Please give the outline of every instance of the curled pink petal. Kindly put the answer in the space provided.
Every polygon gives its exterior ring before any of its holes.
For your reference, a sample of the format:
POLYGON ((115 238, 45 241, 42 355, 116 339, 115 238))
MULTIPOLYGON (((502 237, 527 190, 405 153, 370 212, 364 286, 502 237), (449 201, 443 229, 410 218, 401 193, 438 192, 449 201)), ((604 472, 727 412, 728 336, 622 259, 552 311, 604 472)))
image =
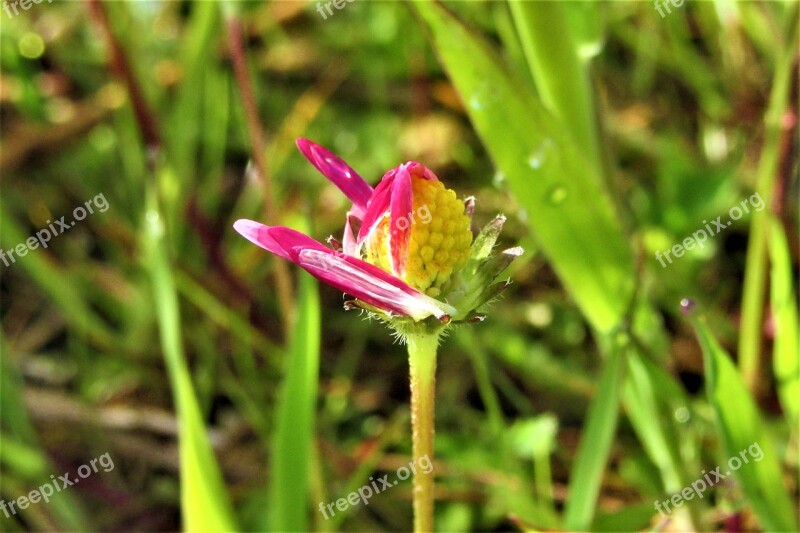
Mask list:
POLYGON ((421 320, 431 316, 438 318, 455 313, 455 309, 448 305, 437 301, 417 291, 400 280, 380 269, 359 259, 330 251, 323 251, 311 249, 304 249, 298 253, 297 264, 320 280, 369 304, 381 309, 410 317, 416 320, 421 320))
POLYGON ((247 239, 253 243, 285 259, 290 259, 290 255, 270 234, 271 227, 251 220, 243 219, 239 219, 233 225, 234 229, 247 239))
POLYGON ((386 213, 389 211, 391 195, 391 188, 397 169, 392 169, 385 174, 378 185, 375 189, 369 202, 358 235, 357 242, 359 246, 361 245, 372 230, 386 213))
POLYGON ((403 276, 405 272, 408 246, 410 235, 410 220, 413 204, 413 194, 411 176, 406 165, 401 165, 398 169, 393 181, 391 189, 390 214, 390 252, 393 271, 397 276, 403 276))
POLYGON ((338 187, 347 198, 351 200, 356 209, 354 213, 361 218, 366 210, 370 198, 373 192, 372 187, 344 161, 324 147, 304 138, 298 138, 295 143, 303 155, 326 177, 338 187))
POLYGON ((423 294, 399 279, 379 268, 354 257, 330 249, 310 237, 290 228, 278 226, 268 226, 242 218, 234 223, 234 228, 247 239, 265 249, 297 264, 320 280, 369 304, 381 309, 420 320, 432 316, 440 318, 446 315, 455 313, 455 309, 423 294))
POLYGON ((433 181, 438 181, 437 176, 428 168, 420 163, 413 161, 409 161, 403 165, 408 171, 412 175, 428 180, 433 181))
MULTIPOLYGON (((428 168, 417 162, 410 161, 386 172, 372 194, 358 235, 357 242, 359 247, 384 215, 392 209, 395 193, 403 197, 407 194, 404 183, 395 190, 394 184, 402 172, 401 180, 408 180, 410 189, 410 181, 409 176, 414 176, 432 181, 438 181, 436 175, 428 168)), ((408 204, 408 209, 401 216, 409 216, 412 204, 408 204)), ((393 231, 396 226, 392 226, 393 231)))

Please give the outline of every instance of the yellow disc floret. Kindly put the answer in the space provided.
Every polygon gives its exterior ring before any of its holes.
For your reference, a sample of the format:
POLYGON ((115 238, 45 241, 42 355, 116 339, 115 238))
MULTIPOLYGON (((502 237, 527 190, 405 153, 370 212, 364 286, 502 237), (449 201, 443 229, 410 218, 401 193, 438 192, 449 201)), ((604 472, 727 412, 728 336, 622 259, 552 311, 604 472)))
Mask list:
POLYGON ((455 192, 445 188, 440 181, 428 180, 412 175, 413 201, 412 210, 403 224, 411 228, 404 273, 392 272, 389 245, 389 216, 387 212, 372 232, 365 248, 366 260, 400 277, 410 285, 432 297, 438 297, 454 271, 463 265, 468 256, 472 238, 469 218, 466 214, 463 202, 458 199, 455 192))

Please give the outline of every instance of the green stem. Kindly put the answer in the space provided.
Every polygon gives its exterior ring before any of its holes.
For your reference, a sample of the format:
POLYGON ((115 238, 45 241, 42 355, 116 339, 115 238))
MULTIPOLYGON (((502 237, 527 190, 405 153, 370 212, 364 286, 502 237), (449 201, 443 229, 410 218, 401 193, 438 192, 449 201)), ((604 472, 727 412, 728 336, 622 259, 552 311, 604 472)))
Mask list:
MULTIPOLYGON (((407 340, 409 358, 413 444, 413 458, 416 465, 420 465, 420 458, 426 458, 429 464, 433 464, 434 448, 435 377, 437 347, 440 332, 431 333, 409 334, 407 340)), ((421 471, 415 471, 413 494, 414 529, 416 533, 433 531, 434 483, 433 471, 427 474, 421 471)))
MULTIPOLYGON (((767 208, 754 212, 751 220, 750 233, 746 261, 741 314, 741 329, 738 348, 739 367, 749 389, 756 394, 760 376, 760 349, 762 340, 763 320, 763 310, 766 291, 767 275, 767 237, 769 212, 772 202, 774 183, 778 177, 779 167, 781 138, 785 131, 780 122, 785 111, 788 107, 792 76, 792 66, 794 61, 797 30, 796 24, 792 24, 792 30, 785 49, 778 58, 770 96, 770 101, 765 118, 765 139, 757 173, 755 190, 762 198, 767 208)), ((796 20, 797 7, 791 12, 796 16, 791 20, 796 20)))

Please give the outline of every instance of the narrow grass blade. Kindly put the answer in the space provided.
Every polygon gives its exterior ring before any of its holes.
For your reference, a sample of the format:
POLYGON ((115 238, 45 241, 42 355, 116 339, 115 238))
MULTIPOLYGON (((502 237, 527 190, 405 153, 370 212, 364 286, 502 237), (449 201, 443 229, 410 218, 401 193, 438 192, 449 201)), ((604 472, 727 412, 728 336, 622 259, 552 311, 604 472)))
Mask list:
POLYGON ((523 83, 507 69, 502 58, 489 46, 484 38, 471 30, 438 2, 415 0, 413 4, 429 30, 432 43, 455 86, 461 95, 473 124, 497 167, 507 179, 530 223, 534 236, 568 290, 590 322, 601 332, 609 331, 619 324, 629 305, 635 278, 631 253, 606 190, 600 186, 599 170, 588 162, 565 126, 548 112, 523 83))
POLYGON ((792 267, 790 251, 784 230, 780 223, 773 220, 771 226, 769 247, 771 263, 771 307, 775 325, 775 335, 773 349, 773 367, 779 395, 787 420, 792 428, 797 428, 800 414, 800 348, 798 344, 798 311, 792 279, 792 267))
POLYGON ((299 276, 299 286, 297 316, 287 356, 284 384, 277 403, 275 416, 276 426, 271 456, 270 503, 270 529, 274 531, 307 531, 309 527, 309 473, 314 435, 314 425, 318 387, 321 317, 317 283, 310 275, 302 272, 299 276))
MULTIPOLYGON (((767 276, 767 252, 768 210, 754 211, 751 219, 744 280, 741 315, 741 330, 738 348, 739 367, 750 390, 755 390, 760 374, 760 353, 763 311, 767 276)), ((764 141, 756 178, 756 192, 760 194, 767 206, 772 205, 772 193, 781 155, 781 140, 784 134, 785 110, 791 91, 796 54, 798 27, 797 21, 798 5, 794 2, 789 10, 790 31, 785 32, 790 37, 778 59, 772 83, 769 104, 765 117, 764 141)))
POLYGON ((604 471, 616 431, 619 409, 620 395, 625 373, 626 347, 615 346, 605 363, 595 396, 588 410, 587 419, 570 476, 569 493, 565 508, 565 529, 572 531, 585 531, 590 528, 595 512, 597 499, 600 491, 604 471))
POLYGON ((714 410, 717 427, 728 462, 720 465, 722 474, 727 475, 733 470, 730 463, 734 458, 741 458, 742 452, 756 445, 763 453, 763 458, 757 461, 753 460, 732 472, 737 478, 746 497, 758 517, 762 527, 768 531, 796 531, 798 526, 792 504, 783 482, 780 461, 769 435, 763 428, 762 417, 742 377, 726 352, 722 349, 701 317, 693 316, 692 321, 703 352, 708 400, 714 410))
POLYGON ((587 161, 598 169, 602 168, 597 125, 590 81, 577 49, 567 15, 566 6, 559 2, 525 2, 510 0, 508 4, 514 20, 530 70, 543 103, 573 135, 576 142, 585 149, 587 161))
POLYGON ((179 442, 181 481, 181 504, 184 529, 189 532, 210 531, 230 531, 235 529, 233 515, 219 467, 210 444, 183 351, 181 335, 181 323, 176 285, 173 275, 163 217, 159 210, 154 190, 155 184, 150 184, 145 220, 147 259, 152 281, 155 307, 160 333, 161 344, 176 406, 179 426, 179 442))
MULTIPOLYGON (((662 403, 666 398, 677 402, 682 396, 680 391, 663 390, 671 384, 671 377, 667 375, 656 375, 658 369, 648 365, 642 354, 632 349, 628 359, 628 373, 622 393, 623 400, 628 417, 643 447, 651 461, 658 467, 666 494, 678 493, 690 481, 681 467, 681 460, 677 446, 678 428, 674 427, 673 419, 662 403)), ((673 520, 678 523, 683 523, 686 519, 691 520, 693 529, 697 529, 698 519, 695 508, 689 507, 676 510, 676 515, 686 515, 686 517, 673 515, 673 520)))

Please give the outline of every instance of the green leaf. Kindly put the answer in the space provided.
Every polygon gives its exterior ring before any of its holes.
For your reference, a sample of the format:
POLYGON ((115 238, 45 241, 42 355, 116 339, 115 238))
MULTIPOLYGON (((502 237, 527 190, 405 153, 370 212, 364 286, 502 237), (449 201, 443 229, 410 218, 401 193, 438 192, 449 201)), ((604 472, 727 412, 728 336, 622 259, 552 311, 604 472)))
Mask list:
MULTIPOLYGON (((682 468, 675 435, 679 433, 669 412, 663 408, 662 403, 668 400, 676 401, 685 400, 682 389, 669 390, 674 384, 670 375, 648 362, 638 350, 632 349, 628 360, 628 373, 622 393, 627 415, 641 443, 651 461, 656 465, 660 473, 664 488, 669 495, 678 492, 690 481, 682 468)), ((684 513, 689 515, 685 518, 678 519, 678 523, 683 523, 688 519, 697 528, 698 518, 693 507, 682 509, 676 509, 676 514, 684 513)))
POLYGON ((601 186, 600 171, 588 163, 574 141, 573 135, 536 100, 527 87, 506 68, 504 61, 487 43, 483 37, 473 32, 438 2, 415 0, 413 4, 428 27, 433 45, 462 98, 475 128, 499 170, 503 173, 530 223, 534 236, 568 290, 590 322, 600 331, 609 331, 619 324, 629 304, 635 278, 631 253, 607 193, 601 186))
MULTIPOLYGON (((745 451, 755 447, 763 453, 762 459, 744 464, 734 472, 748 501, 755 511, 764 529, 770 531, 797 531, 797 525, 791 501, 783 483, 779 458, 770 438, 762 424, 762 417, 741 376, 727 353, 722 349, 701 317, 694 316, 692 322, 703 351, 708 399, 714 410, 717 429, 721 437, 726 454, 730 461, 745 451)), ((720 465, 723 474, 733 470, 727 462, 720 465)))
POLYGON ((587 531, 591 526, 606 464, 616 431, 619 409, 620 395, 625 373, 625 347, 615 346, 605 363, 596 393, 588 411, 587 420, 576 455, 570 478, 569 491, 565 507, 565 529, 573 531, 587 531))
MULTIPOLYGON (((756 387, 761 361, 761 339, 767 270, 767 232, 769 228, 769 210, 754 211, 751 218, 743 288, 738 355, 739 367, 752 391, 756 387)), ((784 133, 785 107, 792 90, 796 60, 796 46, 798 31, 798 4, 793 2, 788 11, 790 24, 786 33, 789 37, 779 56, 771 86, 769 104, 764 119, 764 140, 757 171, 755 189, 767 206, 772 205, 772 194, 779 171, 784 133)))
POLYGON ((181 503, 184 529, 189 532, 204 531, 229 531, 235 529, 233 514, 220 470, 210 444, 183 351, 181 335, 181 323, 177 291, 173 274, 163 216, 158 208, 154 183, 150 183, 148 191, 148 208, 145 215, 145 233, 147 256, 154 294, 155 311, 159 326, 161 344, 176 406, 179 428, 179 443, 181 482, 181 503))
MULTIPOLYGON (((579 55, 565 5, 559 2, 523 2, 512 0, 508 2, 530 70, 544 105, 572 134, 575 140, 587 153, 587 158, 595 168, 601 168, 601 159, 591 86, 584 64, 579 55)), ((578 13, 572 13, 574 23, 581 19, 578 13)))
POLYGON ((788 243, 782 225, 775 219, 771 220, 769 247, 771 262, 771 303, 772 313, 775 323, 775 335, 773 349, 773 367, 780 399, 790 426, 796 428, 800 414, 800 357, 798 343, 798 312, 792 280, 792 266, 788 243))
POLYGON ((318 387, 321 317, 317 283, 310 275, 302 272, 299 276, 299 284, 297 318, 288 352, 287 366, 284 384, 276 406, 276 430, 271 454, 270 507, 270 529, 276 531, 309 531, 308 516, 308 506, 310 499, 309 478, 318 387))

